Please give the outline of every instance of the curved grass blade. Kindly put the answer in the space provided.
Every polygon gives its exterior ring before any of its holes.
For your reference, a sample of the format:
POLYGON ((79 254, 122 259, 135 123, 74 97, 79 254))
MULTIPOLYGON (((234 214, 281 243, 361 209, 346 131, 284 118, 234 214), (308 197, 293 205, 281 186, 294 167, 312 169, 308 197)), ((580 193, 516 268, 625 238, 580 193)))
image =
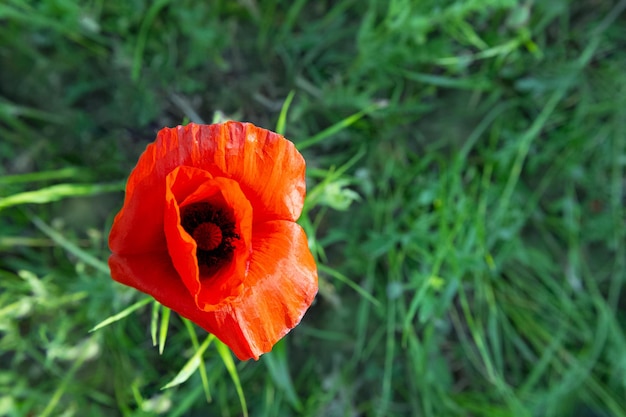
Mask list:
POLYGON ((222 342, 216 339, 216 345, 217 351, 221 358, 226 368, 232 379, 236 389, 242 408, 243 416, 248 417, 247 407, 245 398, 239 378, 232 355, 229 348, 222 342))
POLYGON ((324 265, 318 264, 318 269, 323 272, 328 274, 349 286, 367 300, 373 304, 377 307, 381 307, 381 303, 364 289, 344 275, 337 271, 324 265))
POLYGON ((161 390, 169 389, 170 388, 181 384, 188 380, 191 375, 196 371, 202 362, 201 357, 210 344, 215 339, 214 335, 210 334, 205 340, 201 346, 196 350, 194 354, 187 362, 175 377, 168 383, 161 388, 161 390))
POLYGON ((82 173, 78 168, 71 167, 55 170, 25 173, 23 174, 7 175, 0 178, 0 184, 15 184, 29 182, 45 181, 72 178, 76 178, 82 173))
POLYGON ((358 112, 338 122, 319 133, 308 139, 296 144, 297 149, 301 151, 309 147, 319 143, 331 136, 352 125, 366 115, 378 109, 385 107, 388 104, 377 102, 358 112))
POLYGON ((153 304, 152 312, 151 317, 151 333, 152 345, 155 346, 157 345, 157 331, 159 315, 161 304, 159 303, 155 300, 153 304))
POLYGON ((148 297, 141 300, 130 306, 118 313, 114 315, 109 317, 98 324, 88 332, 93 332, 98 330, 109 325, 126 317, 136 310, 148 304, 153 298, 148 297))
POLYGON ((35 226, 45 234, 57 244, 85 263, 108 275, 110 272, 109 268, 107 264, 82 249, 67 239, 60 233, 35 216, 31 216, 31 220, 35 226))
POLYGON ((169 320, 171 311, 168 307, 163 306, 159 331, 159 354, 162 355, 167 336, 169 325, 169 320))
POLYGON ((0 199, 0 210, 9 207, 28 203, 39 204, 43 204, 63 199, 68 197, 87 196, 95 195, 109 192, 122 191, 124 188, 124 181, 110 184, 59 184, 33 191, 27 191, 11 195, 0 199))
MULTIPOLYGON (((201 379, 206 400, 209 404, 212 400, 208 378, 205 365, 204 360, 202 356, 200 356, 199 372, 201 379)), ((199 345, 195 331, 193 325, 191 321, 187 319, 183 319, 183 321, 190 337, 193 346, 196 351, 199 349, 199 345)))
POLYGON ((295 91, 291 90, 285 100, 280 112, 276 127, 276 132, 284 136, 286 124, 286 119, 288 110, 295 95, 295 91))

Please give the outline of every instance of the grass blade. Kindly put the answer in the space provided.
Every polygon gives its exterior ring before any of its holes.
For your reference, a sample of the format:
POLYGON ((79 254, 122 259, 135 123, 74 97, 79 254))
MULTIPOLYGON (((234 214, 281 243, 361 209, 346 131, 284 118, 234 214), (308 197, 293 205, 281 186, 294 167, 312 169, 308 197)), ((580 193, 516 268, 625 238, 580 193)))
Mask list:
MULTIPOLYGON (((209 404, 212 400, 208 378, 205 365, 204 360, 201 355, 200 358, 199 371, 206 399, 209 404)), ((199 345, 197 337, 195 331, 194 327, 191 321, 187 319, 183 319, 183 321, 190 337, 193 346, 196 351, 199 349, 199 345)))
POLYGON ((152 345, 155 346, 157 345, 157 331, 159 315, 161 304, 155 300, 153 304, 151 319, 151 333, 152 345))
POLYGON ((201 346, 196 350, 194 354, 187 362, 175 377, 168 383, 161 388, 161 390, 168 389, 181 384, 188 380, 191 375, 197 370, 201 363, 201 357, 210 344, 215 339, 214 335, 210 334, 205 340, 201 346))
POLYGON ((297 144, 296 147, 301 151, 309 147, 319 143, 331 136, 352 125, 366 115, 374 111, 386 106, 386 103, 379 103, 377 102, 358 112, 336 123, 310 138, 297 144))
POLYGON ((110 272, 108 265, 102 261, 80 248, 44 222, 40 219, 32 215, 31 220, 35 226, 60 246, 83 262, 108 275, 110 272))
POLYGON ((160 327, 159 332, 159 354, 163 354, 164 346, 166 341, 169 325, 169 321, 171 310, 163 305, 160 327))
POLYGON ((55 170, 25 173, 23 174, 7 175, 0 178, 0 184, 14 184, 30 182, 44 181, 73 178, 77 178, 81 173, 79 169, 71 167, 55 170))
POLYGON ((281 109, 277 123, 276 128, 276 132, 284 136, 286 124, 286 119, 288 110, 295 95, 295 91, 291 90, 286 99, 281 109))
POLYGON ((110 184, 59 184, 33 191, 27 191, 11 195, 0 199, 0 210, 9 207, 24 204, 43 204, 64 199, 68 197, 88 196, 111 192, 123 191, 125 182, 118 182, 110 184))
POLYGON ((153 298, 148 297, 141 300, 130 306, 118 313, 114 315, 109 317, 98 324, 88 332, 94 332, 126 317, 135 311, 144 306, 148 304, 153 298))
POLYGON ((321 264, 319 264, 318 269, 323 272, 328 274, 349 286, 357 292, 363 297, 377 307, 381 307, 381 303, 364 289, 344 275, 337 271, 331 268, 321 264))
POLYGON ((232 379, 236 389, 242 408, 243 416, 248 417, 248 414, 246 402, 242 387, 239 378, 230 350, 225 344, 218 340, 216 340, 217 351, 221 358, 226 368, 232 379))

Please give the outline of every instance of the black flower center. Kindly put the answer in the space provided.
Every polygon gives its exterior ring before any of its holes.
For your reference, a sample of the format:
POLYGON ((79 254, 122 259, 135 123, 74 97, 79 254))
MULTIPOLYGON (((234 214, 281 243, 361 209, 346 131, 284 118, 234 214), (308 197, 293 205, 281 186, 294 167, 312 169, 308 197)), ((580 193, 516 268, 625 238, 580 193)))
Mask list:
POLYGON ((232 215, 222 208, 206 203, 195 203, 181 208, 181 224, 185 231, 191 235, 196 242, 197 246, 196 255, 201 275, 209 275, 231 260, 234 249, 233 241, 240 238, 235 231, 235 222, 232 215))

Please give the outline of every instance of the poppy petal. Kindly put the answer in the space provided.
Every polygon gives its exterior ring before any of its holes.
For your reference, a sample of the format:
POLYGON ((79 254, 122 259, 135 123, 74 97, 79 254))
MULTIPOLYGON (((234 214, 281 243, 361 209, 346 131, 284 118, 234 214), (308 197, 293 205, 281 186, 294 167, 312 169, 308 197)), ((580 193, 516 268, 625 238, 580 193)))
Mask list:
POLYGON ((166 204, 164 226, 168 249, 174 266, 183 282, 193 296, 196 304, 201 310, 208 311, 217 309, 221 305, 228 302, 239 295, 247 267, 250 250, 252 225, 252 208, 235 181, 224 178, 214 178, 206 171, 192 167, 182 166, 174 169, 166 178, 166 204), (181 224, 180 208, 199 202, 205 202, 231 210, 238 239, 233 242, 233 250, 230 261, 209 276, 201 276, 198 260, 196 255, 197 243, 181 224))
MULTIPOLYGON (((158 180, 148 176, 139 181, 136 177, 145 174, 146 167, 142 166, 140 170, 138 166, 131 174, 127 183, 125 199, 123 207, 115 217, 109 237, 109 246, 112 252, 117 253, 131 254, 155 252, 162 252, 166 250, 165 239, 163 229, 164 191, 165 185, 163 180, 158 180)), ((154 146, 150 144, 143 157, 147 160, 153 154, 154 146)))
MULTIPOLYGON (((233 320, 237 319, 225 309, 225 311, 205 312, 196 307, 194 299, 182 282, 177 279, 171 279, 178 274, 169 259, 167 252, 158 254, 142 255, 121 255, 113 254, 109 259, 109 265, 113 279, 123 284, 134 288, 155 298, 158 302, 197 324, 208 332, 213 333, 236 352, 248 352, 249 348, 245 338, 233 320), (230 329, 227 340, 222 339, 217 333, 221 329, 230 329)), ((251 355, 247 355, 246 359, 250 359, 251 355)))
POLYGON ((148 145, 129 177, 126 186, 124 203, 122 209, 115 217, 109 237, 109 246, 112 252, 122 254, 133 254, 166 251, 166 244, 163 229, 163 219, 165 184, 165 176, 177 166, 173 163, 166 167, 163 162, 169 160, 170 149, 174 144, 170 136, 164 134, 159 145, 156 141, 148 145))
POLYGON ((237 181, 255 211, 254 221, 283 220, 295 221, 299 216, 303 206, 305 191, 305 162, 293 144, 280 135, 250 124, 231 121, 222 124, 206 125, 190 124, 173 128, 165 128, 159 131, 155 142, 147 147, 130 176, 127 185, 124 207, 115 218, 109 242, 112 251, 119 254, 131 254, 164 251, 163 219, 165 184, 165 177, 175 168, 182 165, 191 166, 205 170, 215 177, 225 177, 237 181))
POLYGON ((218 141, 211 137, 210 130, 205 127, 199 131, 196 137, 200 142, 200 158, 212 160, 227 176, 239 182, 245 194, 249 196, 253 207, 262 208, 255 218, 255 222, 270 220, 297 220, 302 210, 305 193, 305 161, 294 145, 279 134, 260 128, 248 123, 229 122, 219 125, 218 141))
POLYGON ((272 221, 255 225, 253 232, 252 251, 250 266, 242 294, 232 306, 232 318, 237 327, 237 333, 232 333, 233 328, 222 328, 213 333, 231 347, 238 358, 242 360, 252 358, 257 359, 263 353, 270 351, 275 343, 299 323, 317 293, 317 268, 313 257, 309 249, 306 236, 302 228, 296 223, 285 221, 272 221), (249 348, 239 349, 232 348, 233 344, 242 345, 241 341, 237 340, 242 334, 249 348))

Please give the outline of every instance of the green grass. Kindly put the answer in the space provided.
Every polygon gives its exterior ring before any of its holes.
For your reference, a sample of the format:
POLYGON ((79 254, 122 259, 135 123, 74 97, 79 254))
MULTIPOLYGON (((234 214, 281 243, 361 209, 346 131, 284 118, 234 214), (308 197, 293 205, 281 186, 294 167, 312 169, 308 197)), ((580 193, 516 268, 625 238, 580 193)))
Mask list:
POLYGON ((107 1, 5 0, 0 11, 0 415, 15 416, 385 416, 626 416, 626 71, 626 1, 406 0, 107 1), (108 278, 106 240, 113 217, 123 202, 123 182, 157 129, 190 121, 209 121, 220 115, 283 131, 301 149, 307 161, 309 194, 302 222, 319 263, 320 294, 300 326, 257 362, 238 362, 206 333, 108 278), (112 322, 94 332, 89 331, 111 316, 112 322))

